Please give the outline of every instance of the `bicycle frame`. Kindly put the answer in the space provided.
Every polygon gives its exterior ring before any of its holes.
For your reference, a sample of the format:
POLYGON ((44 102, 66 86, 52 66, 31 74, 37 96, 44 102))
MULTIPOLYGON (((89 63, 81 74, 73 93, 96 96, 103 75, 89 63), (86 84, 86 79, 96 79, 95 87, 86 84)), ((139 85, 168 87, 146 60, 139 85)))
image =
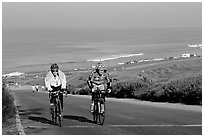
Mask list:
POLYGON ((102 95, 103 94, 105 94, 101 92, 104 90, 100 90, 98 87, 97 90, 95 92, 96 95, 94 101, 94 112, 92 113, 93 115, 93 119, 96 124, 104 125, 103 124, 105 119, 105 100, 103 100, 102 95), (102 114, 101 111, 101 107, 103 103, 104 107, 104 111, 102 114))
POLYGON ((55 92, 50 92, 52 97, 53 94, 54 98, 54 108, 53 106, 51 114, 52 116, 52 121, 56 123, 57 125, 57 117, 58 119, 59 125, 61 128, 62 117, 60 115, 62 111, 61 102, 59 98, 59 93, 62 91, 53 91, 55 92))

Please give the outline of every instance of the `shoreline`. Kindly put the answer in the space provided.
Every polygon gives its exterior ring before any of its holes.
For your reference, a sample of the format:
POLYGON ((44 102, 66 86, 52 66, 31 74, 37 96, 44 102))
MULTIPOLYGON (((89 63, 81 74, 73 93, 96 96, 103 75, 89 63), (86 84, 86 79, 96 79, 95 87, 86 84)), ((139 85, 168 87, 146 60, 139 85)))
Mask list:
MULTIPOLYGON (((115 72, 116 68, 121 68, 121 66, 123 70, 124 66, 129 65, 135 64, 139 65, 149 63, 153 63, 167 61, 176 60, 180 60, 190 58, 198 58, 203 56, 201 55, 199 55, 187 53, 184 53, 179 56, 164 57, 140 59, 134 60, 136 59, 129 61, 119 61, 119 63, 114 63, 117 65, 107 66, 107 69, 113 69, 115 72)), ((63 71, 72 73, 73 72, 84 72, 91 71, 92 69, 92 65, 97 63, 99 61, 95 61, 95 60, 93 61, 87 61, 83 63, 82 62, 82 66, 84 65, 85 67, 72 67, 72 69, 64 69, 66 68, 62 66, 67 66, 70 62, 59 62, 58 65, 62 68, 61 70, 63 71)), ((49 65, 51 64, 43 64, 39 65, 27 65, 26 67, 24 66, 18 67, 21 68, 26 68, 27 66, 28 70, 30 68, 36 68, 36 70, 32 70, 23 72, 17 71, 10 71, 10 73, 3 74, 2 76, 4 77, 13 73, 20 73, 21 75, 24 74, 33 74, 37 73, 48 72, 49 70, 49 65)), ((116 58, 118 59, 113 59, 112 62, 114 62, 114 60, 120 60, 120 58, 116 58)), ((100 61, 104 64, 106 64, 106 62, 104 61, 100 61)), ((76 62, 72 62, 71 63, 75 63, 76 62)), ((132 53, 131 55, 133 55, 132 53)))

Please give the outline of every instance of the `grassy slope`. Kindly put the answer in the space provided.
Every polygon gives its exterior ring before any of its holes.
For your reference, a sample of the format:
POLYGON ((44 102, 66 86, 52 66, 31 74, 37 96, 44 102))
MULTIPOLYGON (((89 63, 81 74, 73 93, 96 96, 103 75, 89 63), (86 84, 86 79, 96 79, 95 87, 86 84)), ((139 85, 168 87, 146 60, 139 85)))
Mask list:
MULTIPOLYGON (((202 84, 202 58, 188 58, 186 59, 174 60, 168 61, 143 63, 139 64, 133 64, 115 67, 117 71, 114 71, 114 68, 110 68, 109 72, 113 80, 112 84, 113 90, 112 94, 109 96, 123 98, 125 97, 130 98, 135 98, 143 100, 157 101, 170 102, 179 102, 187 104, 201 104, 202 84)), ((80 87, 80 88, 84 87, 83 90, 79 91, 80 94, 87 94, 88 90, 86 84, 86 80, 90 72, 88 73, 77 73, 71 76, 68 82, 71 85, 75 87, 80 87)))
MULTIPOLYGON (((108 71, 113 80, 113 84, 120 82, 126 81, 130 81, 141 80, 145 78, 148 80, 152 80, 150 81, 154 83, 162 82, 166 82, 170 81, 174 79, 179 79, 192 76, 198 75, 202 75, 202 59, 200 58, 193 58, 189 59, 177 60, 172 61, 158 62, 157 63, 135 64, 122 66, 125 68, 121 69, 122 65, 121 67, 117 67, 117 69, 115 72, 112 67, 109 71, 108 71)), ((87 73, 80 72, 82 73, 73 73, 73 74, 68 80, 68 84, 75 86, 76 87, 85 84, 86 80, 87 80, 88 76, 91 72, 85 72, 87 73)))
MULTIPOLYGON (((169 84, 174 86, 175 84, 179 89, 181 86, 185 86, 190 89, 186 90, 192 90, 188 87, 188 84, 194 84, 194 86, 199 86, 202 91, 202 57, 195 58, 191 58, 175 60, 155 62, 150 62, 134 64, 122 65, 116 66, 108 69, 108 71, 113 80, 112 84, 113 88, 113 92, 118 92, 120 89, 122 84, 123 89, 127 93, 129 89, 126 88, 129 86, 131 87, 131 93, 134 90, 139 93, 146 92, 149 90, 159 90, 158 88, 169 88, 169 84), (137 89, 139 85, 141 88, 137 89)), ((88 93, 86 81, 91 71, 85 72, 73 71, 75 72, 65 72, 67 79, 67 85, 72 89, 70 90, 75 91, 75 88, 82 88, 87 90, 82 93, 88 93)), ((40 74, 38 71, 39 77, 34 79, 35 73, 34 71, 33 73, 28 75, 25 79, 15 79, 22 82, 19 83, 27 83, 25 84, 37 83, 40 85, 44 85, 44 77, 46 74, 45 72, 40 74)), ((193 90, 198 90, 194 88, 193 90)))
POLYGON ((128 67, 127 69, 117 72, 117 76, 115 76, 115 79, 119 81, 126 81, 132 79, 141 79, 145 78, 149 80, 152 80, 152 82, 166 82, 170 81, 174 79, 180 79, 186 77, 202 74, 202 59, 200 58, 190 58, 192 59, 179 60, 163 62, 157 63, 147 64, 142 67, 128 67))
POLYGON ((128 97, 137 98, 143 100, 171 102, 179 103, 177 102, 188 104, 201 104, 202 98, 202 58, 192 58, 190 59, 180 60, 176 60, 168 62, 162 62, 151 64, 143 65, 143 67, 139 66, 132 66, 118 72, 117 73, 114 78, 113 78, 116 84, 112 86, 115 93, 111 96, 122 97, 128 97))

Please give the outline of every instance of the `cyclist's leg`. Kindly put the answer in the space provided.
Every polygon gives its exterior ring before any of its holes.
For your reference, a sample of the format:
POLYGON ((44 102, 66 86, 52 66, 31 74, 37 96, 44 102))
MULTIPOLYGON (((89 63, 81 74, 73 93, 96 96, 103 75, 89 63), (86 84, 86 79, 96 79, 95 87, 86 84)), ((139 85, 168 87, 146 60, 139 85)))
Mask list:
POLYGON ((102 93, 101 95, 101 99, 102 99, 100 103, 101 103, 101 113, 104 113, 105 109, 104 105, 105 101, 105 93, 102 93))
POLYGON ((50 94, 49 96, 50 100, 50 110, 52 110, 54 105, 54 99, 53 95, 50 94))
POLYGON ((63 112, 63 93, 59 93, 59 99, 61 103, 61 108, 63 112))
POLYGON ((92 92, 91 103, 90 111, 93 112, 94 106, 94 102, 96 95, 94 92, 92 92))
POLYGON ((105 102, 105 93, 102 94, 103 102, 104 104, 105 102))

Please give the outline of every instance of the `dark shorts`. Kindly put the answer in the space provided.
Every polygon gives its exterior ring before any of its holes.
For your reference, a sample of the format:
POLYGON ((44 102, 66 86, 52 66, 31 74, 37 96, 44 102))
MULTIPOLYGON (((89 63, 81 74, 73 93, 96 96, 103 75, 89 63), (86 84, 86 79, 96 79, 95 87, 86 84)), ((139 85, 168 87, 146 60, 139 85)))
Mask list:
MULTIPOLYGON (((96 95, 98 95, 94 92, 92 92, 92 100, 93 102, 96 98, 96 95)), ((105 102, 105 93, 102 93, 101 96, 102 101, 105 102)))
MULTIPOLYGON (((49 93, 50 103, 54 103, 55 99, 57 96, 54 95, 56 94, 53 94, 49 93)), ((61 91, 61 86, 56 87, 52 86, 51 87, 53 90, 50 92, 61 91)), ((59 93, 59 97, 62 102, 61 98, 63 97, 63 93, 59 93)))

